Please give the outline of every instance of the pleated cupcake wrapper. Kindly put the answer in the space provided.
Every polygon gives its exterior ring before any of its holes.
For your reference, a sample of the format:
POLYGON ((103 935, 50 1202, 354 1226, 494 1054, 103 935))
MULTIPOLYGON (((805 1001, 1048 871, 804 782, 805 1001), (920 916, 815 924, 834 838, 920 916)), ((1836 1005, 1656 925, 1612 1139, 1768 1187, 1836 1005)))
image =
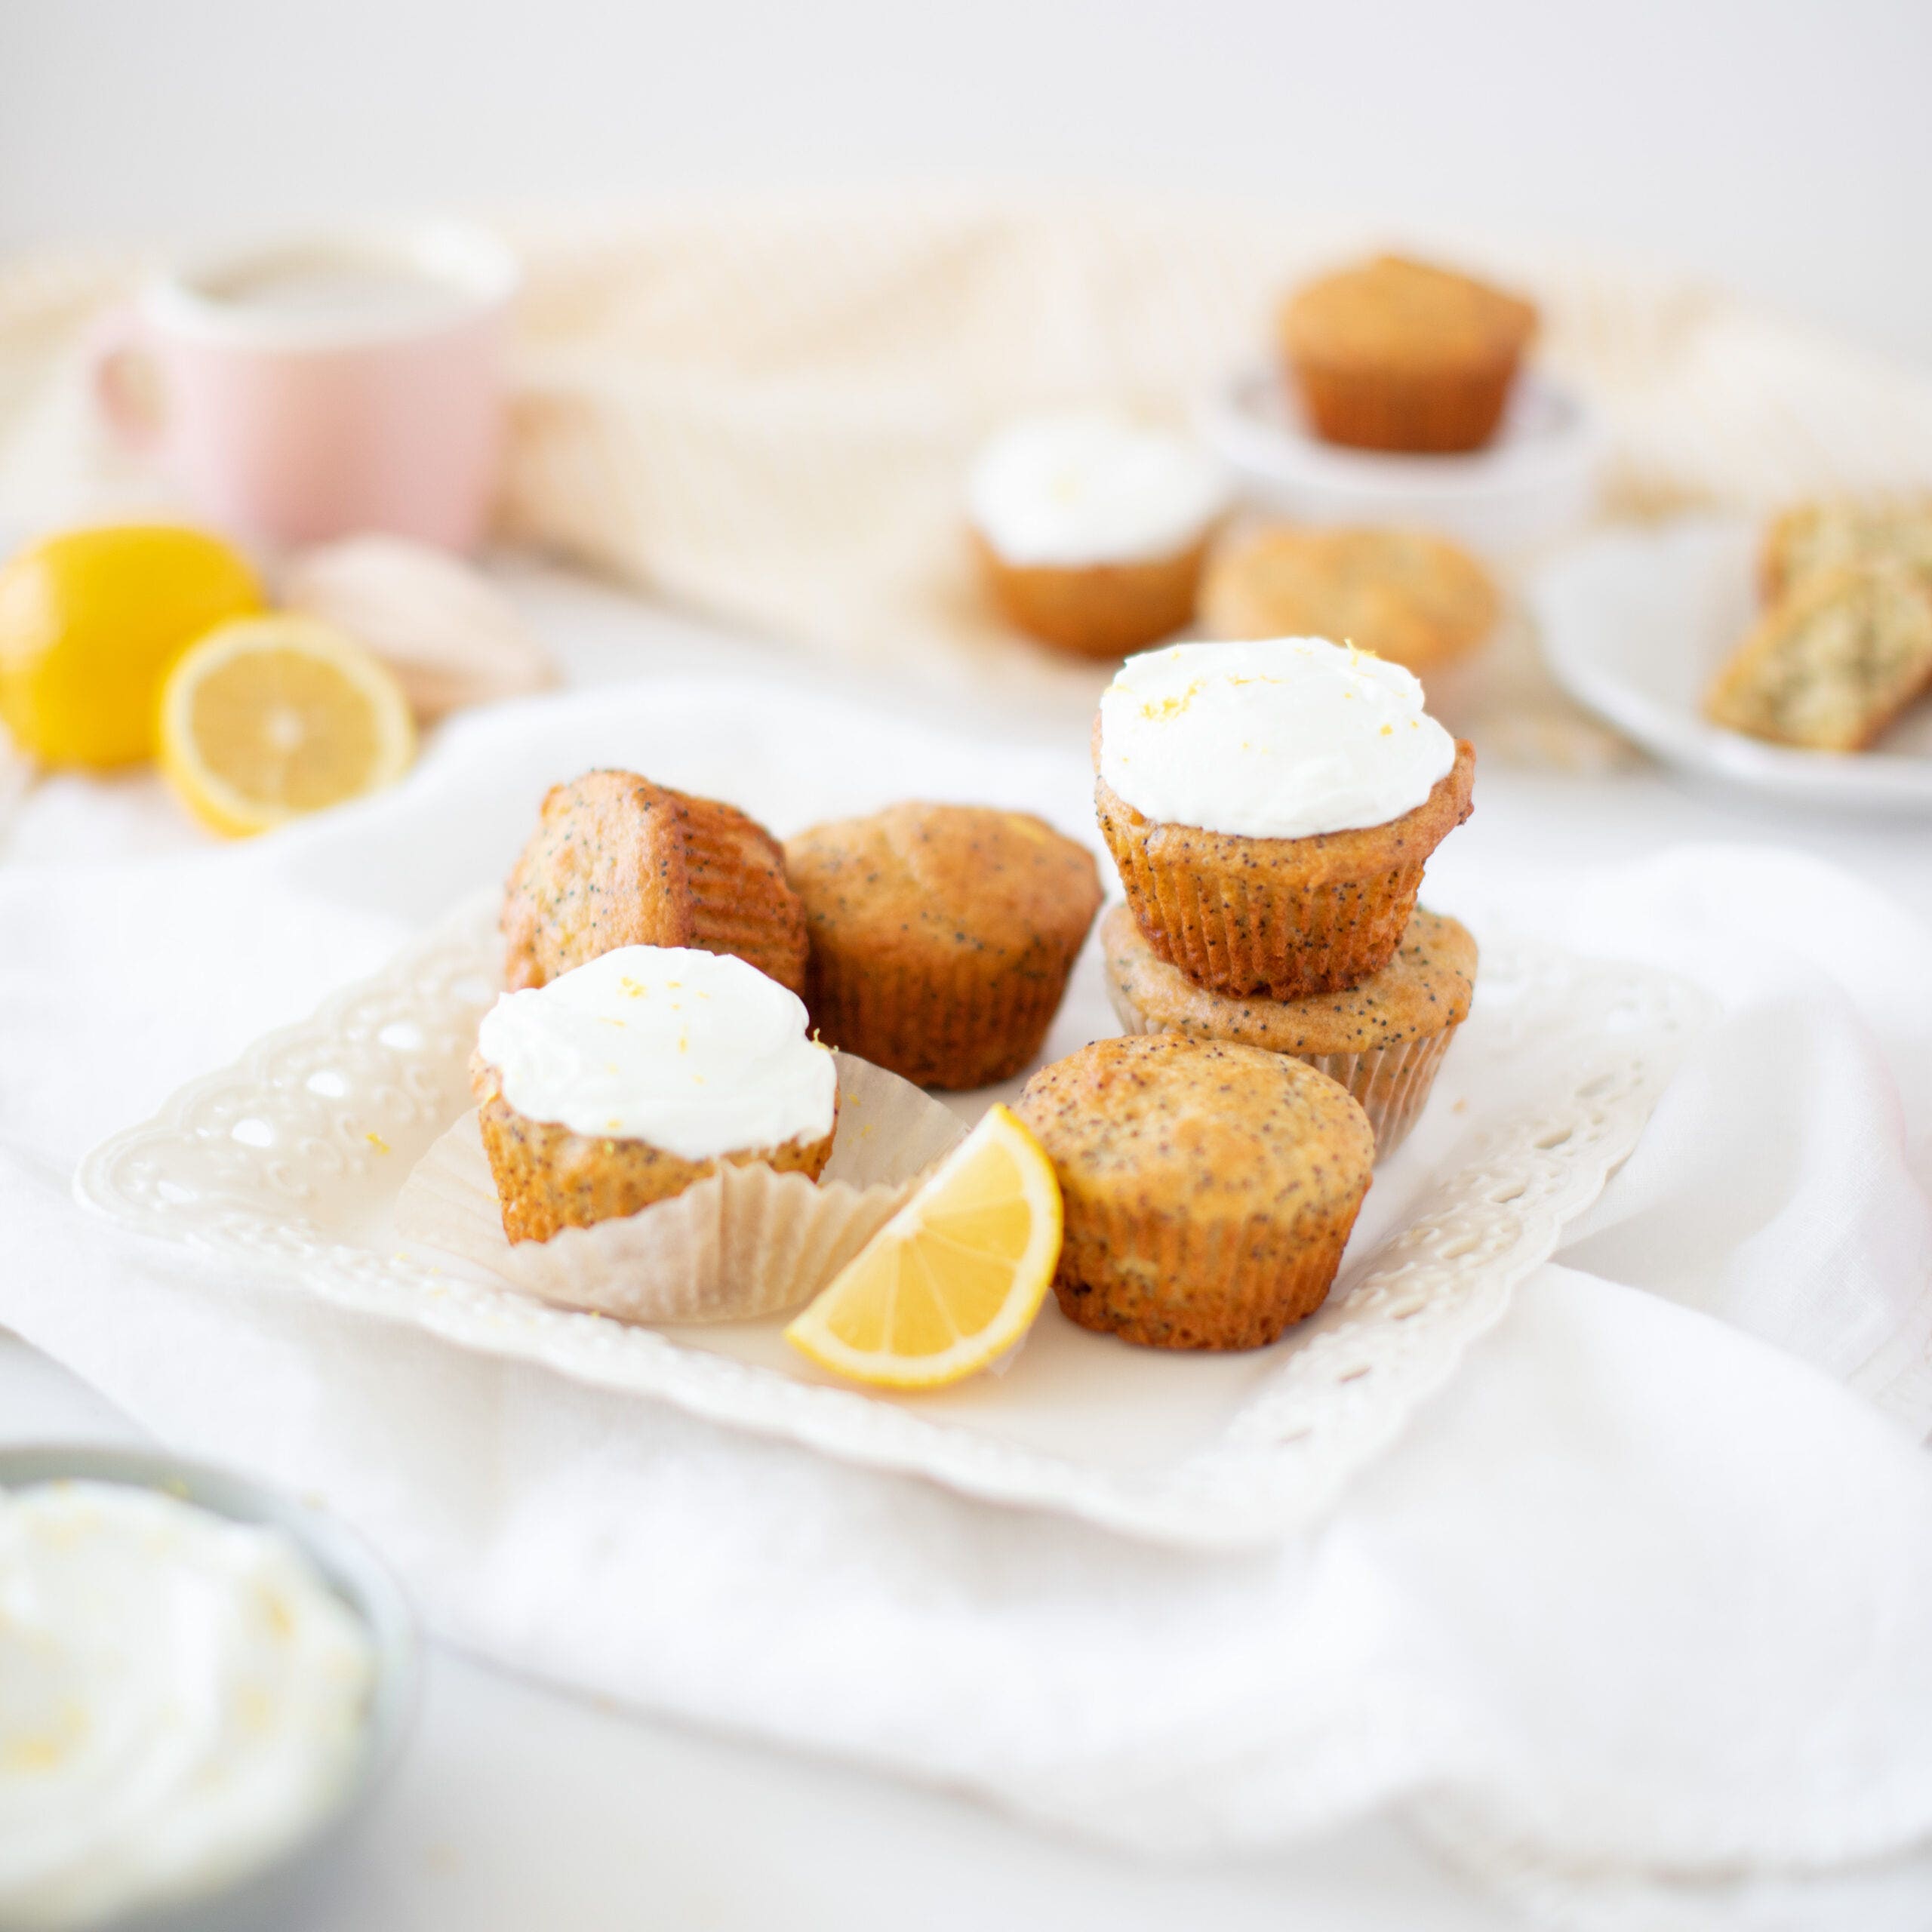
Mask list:
POLYGON ((1345 989, 1382 968, 1395 953, 1414 909, 1427 854, 1384 872, 1297 888, 1292 883, 1162 861, 1132 826, 1114 822, 1104 812, 1100 822, 1136 918, 1156 952, 1198 985, 1241 998, 1263 992, 1283 1001, 1345 989))
POLYGON ((1171 1348, 1245 1349, 1264 1345, 1321 1307, 1336 1273, 1367 1182, 1345 1209, 1306 1217, 1288 1229, 1262 1219, 1210 1223, 1087 1201, 1066 1203, 1066 1239, 1054 1287, 1062 1311, 1077 1324, 1148 1346, 1171 1348))
MULTIPOLYGON (((1288 1055, 1302 1060, 1343 1085, 1364 1109, 1375 1136, 1377 1161, 1390 1155, 1407 1136, 1425 1106, 1457 1026, 1383 1047, 1346 1053, 1298 1053, 1288 1055)), ((1173 1030, 1191 1038, 1225 1039, 1236 1044, 1258 1044, 1232 1032, 1217 1034, 1198 1029, 1164 1028, 1141 1012, 1117 983, 1109 989, 1114 1008, 1129 1034, 1153 1034, 1173 1030)))
POLYGON ((1513 357, 1491 361, 1460 373, 1438 371, 1425 377, 1405 377, 1378 371, 1363 373, 1315 363, 1297 364, 1292 371, 1309 415, 1324 439, 1352 446, 1396 451, 1453 452, 1475 449, 1488 441, 1500 419, 1518 363, 1513 357))
POLYGON ((810 1005, 813 1022, 826 1041, 886 1063, 914 1079, 953 1088, 971 1088, 1012 1076, 1032 1060, 1060 1004, 1072 961, 1044 977, 993 970, 968 957, 943 974, 911 968, 886 968, 870 960, 848 961, 823 948, 814 955, 810 1005))
POLYGON ((1380 1048, 1355 1053, 1295 1055, 1346 1088, 1364 1109, 1374 1134, 1378 1161, 1391 1155, 1407 1137, 1424 1108, 1457 1026, 1453 1025, 1439 1032, 1380 1048))
POLYGON ((1167 556, 1073 567, 1009 564, 974 533, 982 565, 998 605, 1012 623, 1032 635, 1072 652, 1111 660, 1145 648, 1182 629, 1191 619, 1207 548, 1205 538, 1167 556))
POLYGON ((558 1306, 638 1323, 703 1323, 770 1316, 801 1306, 829 1282, 912 1194, 924 1173, 965 1137, 965 1125, 940 1103, 886 1071, 844 1053, 838 1056, 841 1106, 832 1153, 821 1183, 760 1165, 725 1164, 685 1192, 627 1217, 563 1230, 548 1241, 509 1242, 503 1231, 499 1202, 473 1110, 444 1134, 412 1171, 397 1201, 397 1228, 405 1244, 451 1257, 466 1275, 558 1306))

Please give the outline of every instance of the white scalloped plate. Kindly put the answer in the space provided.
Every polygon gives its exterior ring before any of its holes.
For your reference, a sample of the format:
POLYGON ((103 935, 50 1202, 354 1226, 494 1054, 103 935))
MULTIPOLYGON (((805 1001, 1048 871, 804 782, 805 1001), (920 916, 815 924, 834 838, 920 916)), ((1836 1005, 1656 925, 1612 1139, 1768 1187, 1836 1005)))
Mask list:
MULTIPOLYGON (((111 1138, 83 1161, 75 1184, 80 1200, 117 1220, 374 1316, 412 1324, 461 1347, 538 1362, 581 1381, 664 1401, 722 1424, 785 1438, 851 1462, 914 1472, 978 1497, 1054 1509, 1152 1540, 1220 1547, 1263 1541, 1313 1519, 1437 1388, 1630 1150, 1703 1011, 1699 996, 1677 980, 1640 968, 1582 961, 1540 945, 1489 944, 1474 1013, 1452 1048, 1429 1111, 1403 1149, 1379 1171, 1329 1306, 1271 1349, 1233 1356, 1166 1355, 1084 1331, 1048 1307, 1007 1371, 925 1397, 891 1397, 835 1385, 787 1348, 774 1321, 655 1331, 558 1309, 485 1284, 398 1244, 392 1220, 396 1194, 413 1164, 469 1103, 466 1066, 479 1013, 494 996, 494 897, 473 902, 372 980, 337 995, 306 1022, 266 1038, 234 1066, 184 1088, 154 1120, 111 1138)), ((1095 1037, 1115 1032, 1091 949, 1069 994, 1069 1016, 1095 1037)), ((1011 1089, 955 1098, 974 1115, 1011 1089)))

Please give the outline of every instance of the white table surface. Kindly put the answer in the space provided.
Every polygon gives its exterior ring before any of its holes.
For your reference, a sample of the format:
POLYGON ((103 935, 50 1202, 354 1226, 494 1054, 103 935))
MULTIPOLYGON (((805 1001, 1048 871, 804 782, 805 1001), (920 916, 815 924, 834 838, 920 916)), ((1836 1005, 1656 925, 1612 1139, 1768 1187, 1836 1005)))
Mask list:
MULTIPOLYGON (((658 1925, 694 1932, 809 1932, 809 1928, 974 1932, 998 1924, 1116 1931, 1183 1926, 1469 1932, 1518 1922, 1440 1867, 1390 1823, 1373 1823, 1292 1855, 1188 1868, 1150 1866, 1045 1837, 968 1801, 560 1696, 437 1647, 430 1651, 422 1718, 403 1767, 374 1814, 290 1932, 529 1932, 658 1925)), ((1690 789, 1653 769, 1595 780, 1486 770, 1478 817, 1488 864, 1548 863, 1553 852, 1583 865, 1641 857, 1687 838, 1794 845, 1870 877, 1932 920, 1932 829, 1922 820, 1804 814, 1739 795, 1690 789)), ((505 577, 574 682, 596 682, 694 665, 777 669, 788 662, 610 592, 523 566, 505 577)), ((0 1441, 139 1440, 135 1428, 53 1362, 0 1334, 0 1441)), ((91 836, 152 849, 187 841, 147 780, 118 787, 118 811, 91 836)), ((59 792, 36 801, 29 853, 60 830, 59 792)))

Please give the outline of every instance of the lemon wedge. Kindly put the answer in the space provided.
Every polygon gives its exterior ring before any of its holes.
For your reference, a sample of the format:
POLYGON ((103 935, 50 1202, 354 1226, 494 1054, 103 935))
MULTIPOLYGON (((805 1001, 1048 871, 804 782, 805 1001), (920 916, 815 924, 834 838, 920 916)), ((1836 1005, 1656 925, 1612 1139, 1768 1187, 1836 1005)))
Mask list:
POLYGON ((410 709, 398 680, 374 654, 333 627, 313 619, 281 613, 223 624, 200 638, 173 667, 162 693, 159 733, 162 770, 195 817, 224 835, 245 836, 373 791, 401 776, 414 757, 415 733, 410 709))
POLYGON ((928 1389, 956 1381, 989 1364, 1024 1334, 1036 1315, 1058 1261, 1063 1232, 1061 1196, 1050 1160, 1032 1134, 1008 1108, 996 1105, 896 1215, 786 1329, 786 1338, 820 1366, 866 1384, 903 1389, 928 1389))

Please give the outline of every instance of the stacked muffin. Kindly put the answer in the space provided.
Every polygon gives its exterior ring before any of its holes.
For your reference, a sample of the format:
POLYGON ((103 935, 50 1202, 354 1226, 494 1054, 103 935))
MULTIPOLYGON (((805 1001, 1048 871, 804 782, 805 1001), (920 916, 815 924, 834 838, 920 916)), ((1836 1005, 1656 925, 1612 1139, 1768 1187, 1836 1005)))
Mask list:
POLYGON ((1128 1036, 1096 1041, 1030 1080, 1017 1109, 1053 1162, 1063 1199, 1065 1238, 1054 1287, 1062 1311, 1075 1323, 1154 1348, 1227 1349, 1263 1346, 1321 1307, 1336 1276, 1376 1159, 1408 1131, 1469 1000, 1475 949, 1460 926, 1415 907, 1424 862, 1469 811, 1473 753, 1423 712, 1421 686, 1401 666, 1315 638, 1175 646, 1130 660, 1104 694, 1094 732, 1097 816, 1128 896, 1102 928, 1113 995, 1128 1036))
POLYGON ((1095 734, 1097 816, 1128 896, 1103 927, 1112 994, 1126 1028, 1262 1048, 1307 1061, 1347 1088, 1367 1113, 1381 1155, 1398 1145, 1419 1114, 1451 1038, 1467 1013, 1476 962, 1475 944, 1460 924, 1416 906, 1426 860, 1469 811, 1474 754, 1423 711, 1421 686, 1401 666, 1316 638, 1177 646, 1130 660, 1103 696, 1095 734))

